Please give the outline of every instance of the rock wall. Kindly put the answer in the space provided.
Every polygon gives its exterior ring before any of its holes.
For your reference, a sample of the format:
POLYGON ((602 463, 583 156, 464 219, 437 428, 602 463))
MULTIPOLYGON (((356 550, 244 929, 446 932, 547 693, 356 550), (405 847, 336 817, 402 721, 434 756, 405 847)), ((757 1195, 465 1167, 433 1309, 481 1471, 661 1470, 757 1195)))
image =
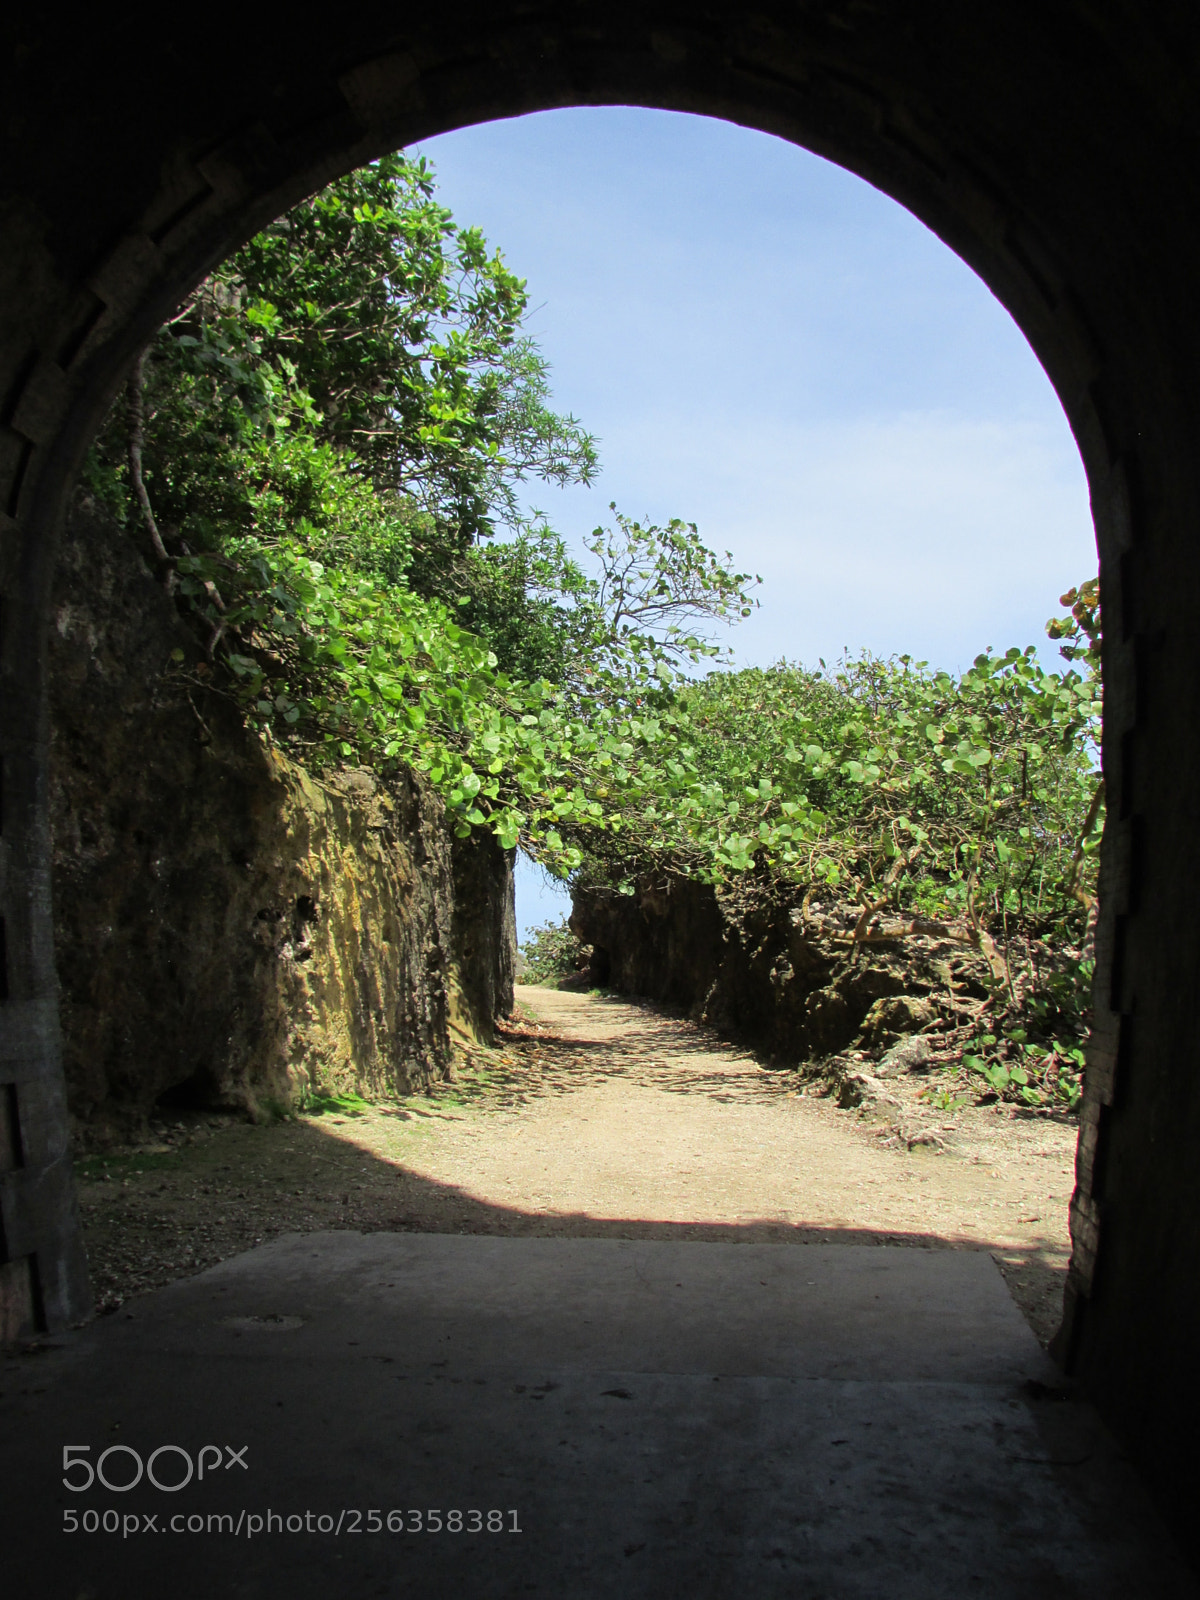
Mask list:
POLYGON ((248 733, 233 707, 212 691, 189 690, 168 670, 173 649, 197 659, 196 641, 126 535, 91 503, 81 500, 70 519, 60 558, 51 633, 52 727, 51 795, 57 959, 70 1102, 77 1133, 92 1141, 136 1132, 159 1099, 243 1108, 253 1115, 271 1114, 316 1085, 378 1092, 411 1090, 447 1072, 454 1046, 488 1039, 494 1020, 511 1009, 515 945, 511 862, 488 835, 458 845, 443 824, 441 801, 413 774, 385 787, 367 770, 347 770, 317 779, 248 733))
POLYGON ((925 932, 894 939, 878 936, 856 947, 852 938, 858 913, 852 908, 807 906, 764 893, 758 903, 723 897, 710 886, 677 875, 639 881, 632 896, 596 886, 575 889, 570 926, 580 940, 592 946, 590 981, 671 1005, 758 1049, 778 1065, 823 1061, 854 1045, 871 1055, 884 1053, 902 1037, 954 1018, 964 1001, 987 996, 985 958, 931 923, 925 932))

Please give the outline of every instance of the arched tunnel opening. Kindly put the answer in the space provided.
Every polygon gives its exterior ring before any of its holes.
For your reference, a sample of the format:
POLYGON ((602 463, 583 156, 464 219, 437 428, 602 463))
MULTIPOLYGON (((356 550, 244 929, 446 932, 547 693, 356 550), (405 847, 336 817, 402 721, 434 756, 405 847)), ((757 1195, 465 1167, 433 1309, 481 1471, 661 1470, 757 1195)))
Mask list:
POLYGON ((4 1184, 3 1280, 13 1329, 66 1327, 87 1309, 87 1282, 65 1158, 68 1133, 57 1053, 45 811, 45 617, 63 505, 84 450, 139 350, 176 303, 230 249, 321 183, 383 152, 463 123, 561 104, 637 103, 718 114, 783 135, 849 167, 907 205, 979 273, 1023 329, 1060 395, 1086 463, 1097 530, 1105 611, 1105 777, 1112 802, 1103 846, 1095 999, 1072 1222, 1074 1252, 1059 1354, 1130 1449, 1167 1511, 1184 1527, 1194 1413, 1194 1031, 1189 876, 1196 869, 1179 727, 1187 722, 1195 676, 1186 634, 1198 559, 1187 533, 1197 497, 1193 453, 1196 324, 1189 291, 1195 240, 1177 205, 1195 178, 1189 112, 1195 25, 1182 17, 1134 23, 1106 9, 1085 19, 1057 6, 1019 34, 998 7, 964 27, 933 5, 913 17, 742 17, 719 8, 683 23, 673 12, 593 15, 582 6, 528 20, 495 13, 458 19, 451 34, 429 19, 359 20, 340 38, 257 52, 261 65, 223 69, 189 45, 187 68, 160 69, 174 45, 166 23, 132 48, 84 35, 56 48, 54 72, 40 34, 23 44, 16 84, 6 296, 3 582, 5 953, 0 1033, 14 1130, 4 1184), (135 129, 115 122, 81 147, 78 131, 105 85, 156 84, 135 129))
MULTIPOLYGON (((721 123, 635 110, 556 113, 477 130, 408 154, 404 162, 353 176, 302 205, 234 255, 163 328, 118 399, 86 464, 60 548, 51 651, 52 831, 65 1068, 72 1113, 91 1147, 107 1139, 158 1142, 210 1126, 204 1113, 268 1115, 329 1101, 338 1090, 402 1096, 414 1086, 411 1000, 435 998, 438 978, 486 969, 512 910, 486 875, 459 872, 445 972, 431 972, 441 946, 420 950, 387 855, 357 862, 356 832, 380 825, 361 803, 379 782, 383 806, 402 798, 389 793, 391 734, 331 763, 341 785, 346 826, 334 827, 334 852, 311 846, 315 818, 298 797, 308 780, 329 780, 330 754, 315 747, 311 691, 293 659, 267 697, 287 711, 269 719, 262 689, 236 700, 282 763, 294 762, 292 794, 243 781, 260 754, 253 738, 240 742, 221 695, 237 697, 239 668, 276 652, 231 612, 196 616, 199 598, 186 590, 189 552, 219 558, 212 586, 228 604, 248 579, 260 607, 262 587, 245 571, 244 539, 313 547, 343 575, 384 578, 373 550, 365 560, 344 503, 331 514, 309 485, 298 508, 278 505, 266 513, 255 496, 265 481, 292 469, 298 435, 311 443, 328 435, 325 370, 334 358, 323 346, 322 368, 310 375, 304 339, 321 301, 355 304, 337 261, 374 280, 392 248, 362 224, 346 229, 346 207, 372 194, 386 206, 392 184, 407 227, 428 199, 415 180, 425 156, 475 148, 491 175, 489 202, 514 209, 517 247, 505 259, 538 261, 538 244, 556 237, 578 258, 571 279, 536 277, 536 297, 568 301, 572 326, 586 328, 585 347, 619 349, 620 401, 597 418, 604 437, 637 429, 648 395, 662 420, 653 457, 685 433, 690 440, 688 480, 677 486, 686 507, 699 507, 709 543, 739 543, 724 527, 713 484, 697 474, 693 457, 723 456, 721 471, 740 505, 752 476, 769 503, 787 502, 777 536, 798 548, 782 571, 762 528, 757 546, 739 547, 738 565, 766 566, 765 606, 738 622, 736 661, 702 655, 689 665, 702 671, 717 716, 748 687, 767 702, 737 711, 739 734, 719 742, 740 749, 764 713, 797 712, 826 684, 835 716, 820 736, 828 745, 843 712, 915 689, 928 714, 944 717, 921 675, 885 667, 877 650, 869 678, 848 660, 837 678, 822 667, 775 669, 791 647, 835 659, 848 630, 877 644, 881 620, 909 657, 940 659, 929 629, 956 614, 959 657, 976 656, 979 640, 1040 633, 1045 594, 1016 622, 992 608, 1011 600, 1014 570, 1051 596, 1091 567, 1093 533, 1071 439, 1042 375, 1000 310, 957 261, 902 211, 849 175, 802 155, 793 146, 721 123), (746 468, 738 453, 739 430, 757 435, 789 414, 789 391, 805 391, 824 451, 837 454, 835 401, 846 393, 831 377, 867 345, 871 368, 898 369, 882 386, 902 415, 903 473, 884 455, 883 482, 870 497, 871 546, 842 551, 852 577, 840 581, 826 552, 865 519, 829 504, 796 504, 814 472, 790 461, 778 484, 765 485, 760 451, 746 468), (319 386, 315 420, 293 405, 285 451, 267 432, 265 468, 239 440, 244 417, 220 385, 201 387, 213 357, 236 348, 252 373, 280 354, 319 386), (681 270, 682 239, 667 239, 661 196, 686 193, 689 172, 713 172, 739 162, 764 214, 730 215, 715 197, 689 222, 695 237, 689 255, 708 250, 712 259, 681 270), (773 367, 742 347, 735 352, 743 396, 714 418, 714 391, 698 413, 686 371, 702 348, 704 369, 716 386, 729 354, 721 358, 721 340, 734 338, 729 306, 753 304, 758 325, 774 328, 773 367), (660 307, 692 303, 689 316, 674 310, 676 349, 663 347, 663 331, 621 348, 621 333, 641 299, 660 307), (572 138, 587 152, 588 171, 570 167, 535 181, 512 170, 521 147, 562 152, 572 138), (956 408, 996 404, 995 393, 1022 374, 1010 399, 1022 420, 977 422, 973 430, 956 408), (1014 465, 993 435, 1025 437, 1031 410, 1040 453, 1025 448, 1019 508, 1013 505, 1014 465), (573 196, 572 223, 559 222, 558 202, 520 228, 540 190, 573 196), (404 995, 391 971, 394 923, 419 993, 404 995), (614 262, 641 261, 631 308, 614 283, 614 262), (139 428, 141 503, 131 500, 130 453, 135 399, 139 428), (289 240, 288 273, 263 276, 261 259, 289 240), (926 422, 924 439, 910 419, 920 412, 952 416, 945 440, 926 422), (257 344, 264 300, 288 332, 257 344), (654 217, 640 232, 634 193, 655 194, 654 217), (318 928, 317 898, 334 879, 332 920, 318 928), (606 190, 631 215, 625 226, 600 213, 606 190), (967 547, 977 545, 976 568, 957 588, 945 568, 971 566, 967 547), (855 305, 869 309, 867 333, 846 313, 847 283, 855 305), (247 818, 269 814, 279 823, 271 836, 255 832, 247 818), (113 726, 124 716, 138 756, 119 745, 113 726), (605 289, 585 305, 578 299, 590 271, 605 289), (608 136, 604 176, 596 181, 597 133, 608 136), (1049 581, 1030 570, 1042 550, 1056 567, 1049 581), (789 324, 789 310, 802 294, 804 338, 789 324), (651 266, 656 247, 674 260, 670 272, 651 266), (257 982, 238 987, 239 970, 258 964, 257 982), (597 239, 609 237, 613 258, 596 261, 597 239), (717 281, 716 304, 706 305, 698 289, 717 281), (757 627, 758 643, 747 663, 745 631, 757 627), (195 427, 204 438, 203 460, 194 460, 195 427), (507 173, 510 195, 499 190, 495 170, 507 173), (1049 482, 1039 454, 1059 465, 1049 482), (746 395, 760 394, 758 412, 746 411, 746 395), (735 279, 739 253, 751 283, 735 279), (352 965, 356 980, 347 987, 342 975, 352 965)), ((1035 1106, 1052 1119, 1077 1104, 1084 981, 1074 974, 1070 945, 1089 924, 1069 892, 1063 902, 1057 880, 1073 872, 1095 780, 1091 756, 1050 764, 1035 787, 1070 785, 1049 809, 1033 796, 1018 817, 1014 811, 997 849, 1022 851, 1021 816, 1050 847, 1050 856, 1027 850, 1012 887, 998 857, 977 895, 998 905, 1004 894, 1003 921, 991 921, 992 934, 1004 942, 1008 991, 994 1001, 983 955, 969 957, 971 931, 953 868, 963 851, 961 802, 912 789, 902 764, 888 776, 900 799, 894 822, 950 801, 951 835, 916 851, 920 882, 893 884, 889 905, 862 925, 866 938, 840 950, 845 927, 857 927, 864 883, 825 884, 825 869, 863 871, 837 835, 805 824, 803 852, 795 857, 794 823, 763 852, 768 896, 751 891, 740 908, 735 868, 724 874, 722 899, 699 894, 671 832, 625 835, 588 861, 589 828, 556 821, 586 855, 574 873, 582 895, 575 912, 597 937, 586 959, 574 954, 574 975, 593 986, 668 1002, 752 1046, 787 1079, 786 1091, 805 1095, 820 1085, 896 1149, 942 1149, 951 1134, 957 1157, 995 1174, 993 1140, 962 1144, 963 1105, 993 1105, 1017 1132, 1035 1106), (1039 967, 1075 995, 1066 1013, 1039 987, 1039 967), (1055 911, 1030 944, 1049 870, 1055 911), (796 1089, 788 1070, 804 1064, 826 1077, 796 1089), (606 897, 603 886, 614 869, 636 893, 606 897), (934 923, 906 931, 896 914, 923 910, 934 923), (1022 921, 1024 884, 1034 924, 1022 921)), ((476 539, 468 562, 430 573, 431 555, 455 561, 443 531, 404 519, 402 558, 418 595, 457 603, 459 616, 498 654, 500 669, 520 679, 562 674, 565 687, 582 674, 589 719, 612 700, 595 682, 604 636, 579 632, 581 577, 553 567, 557 534, 541 518, 507 528, 511 544, 476 539), (542 558, 537 593, 571 595, 576 611, 539 609, 509 583, 502 616, 490 602, 512 556, 534 547, 542 558), (549 617, 558 631, 551 655, 539 637, 549 617)), ((1055 1330, 1053 1303, 1061 1302, 1069 1183, 1056 1169, 1051 1195, 1031 1168, 1034 1194, 1016 1206, 1040 1236, 1001 1257, 1042 1342, 1055 1330)), ((748 780, 765 820, 797 814, 794 799, 824 780, 808 771, 825 761, 811 741, 816 728, 793 730, 809 746, 801 785, 786 786, 790 723, 755 752, 749 772, 705 768, 738 810, 737 834, 759 827, 743 819, 748 780)), ((89 1182, 81 1192, 98 1303, 111 1312, 132 1291, 155 1285, 153 1251, 131 1282, 109 1262, 122 1251, 92 1228, 98 1194, 89 1182)), ((1061 719, 1051 730, 1016 699, 997 655, 1000 701, 986 712, 1014 717, 1036 738, 1067 736, 1061 719)), ((850 499, 852 479, 869 479, 889 426, 879 423, 876 398, 870 447, 859 464, 826 472, 837 480, 837 501, 850 499)), ((416 492, 434 493, 442 466, 415 453, 406 436, 386 466, 409 472, 416 492)), ((671 767, 659 756, 637 782, 660 801, 670 793, 671 767)), ((397 287, 429 275, 407 263, 389 277, 402 318, 411 292, 397 287)), ((682 588, 654 596, 665 616, 699 608, 682 588)), ((656 1214, 642 1183, 630 1176, 626 1210, 656 1214)), ((286 618, 319 642, 321 622, 301 606, 286 618)), ((990 790, 1012 741, 988 744, 990 790)), ((484 255, 506 234, 502 216, 489 212, 484 255)), ((467 1032, 486 1034, 496 1007, 484 1000, 467 1032)), ((941 1218, 887 1217, 888 1236, 941 1218)), ((695 679, 686 676, 669 705, 685 716, 695 679)), ((1031 675, 1038 702, 1068 680, 1031 675)), ((791 1208, 765 1192, 757 1198, 764 1215, 782 1216, 791 1208)), ((553 361, 577 392, 580 358, 553 361)), ((607 574, 626 562, 625 545, 600 554, 607 574)), ((450 209, 461 232, 474 214, 461 199, 450 209)), ((606 773, 581 770, 585 783, 602 795, 606 773)), ((655 505, 667 494, 652 478, 639 484, 655 505)), ((535 816, 522 841, 538 849, 541 833, 535 816)), ((434 202, 452 198, 435 167, 434 202)), ((411 606, 411 592, 394 600, 380 589, 380 604, 411 606)), ((1019 756, 1021 791, 1028 789, 1028 751, 1019 756)), ((494 828, 499 793, 481 802, 494 828)), ((406 753, 431 776, 419 742, 406 753)), ((406 851, 404 834, 386 836, 388 849, 406 851)), ((752 1184, 732 1211, 756 1204, 752 1184)), ((981 1192, 984 1207, 1017 1203, 981 1192)), ((436 1082, 443 1063, 435 1054, 425 1064, 436 1082)), ((724 821, 708 849, 724 852, 724 821)), ((254 387, 233 390, 247 411, 254 387)), ((660 1166, 667 1172, 677 1163, 664 1145, 660 1166)), ((627 827, 641 806, 623 801, 627 827)), ((664 564, 674 586, 687 572, 664 564)), ((918 730, 918 766, 929 730, 918 730)), ((474 855, 487 848, 486 834, 474 839, 474 855)), ((866 869, 886 877, 890 860, 866 869)), ((341 332, 333 323, 326 337, 334 347, 341 332)), ((1047 1157, 1035 1138, 1026 1154, 1047 1157)), ((589 1208, 577 1193, 567 1210, 589 1208)))

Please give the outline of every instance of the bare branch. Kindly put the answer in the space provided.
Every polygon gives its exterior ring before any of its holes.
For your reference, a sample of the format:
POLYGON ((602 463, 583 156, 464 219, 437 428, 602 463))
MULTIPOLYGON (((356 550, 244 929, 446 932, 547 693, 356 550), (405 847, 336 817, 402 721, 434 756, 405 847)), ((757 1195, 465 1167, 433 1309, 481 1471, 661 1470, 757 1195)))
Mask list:
POLYGON ((1087 841, 1095 827, 1105 792, 1105 781, 1102 774, 1099 779, 1072 855, 1065 881, 1069 893, 1084 909, 1089 920, 1095 903, 1095 897, 1082 888, 1078 881, 1087 841))
POLYGON ((854 929, 853 942, 856 947, 866 939, 871 922, 886 905, 890 897, 890 891, 904 870, 916 859, 921 849, 920 844, 916 844, 906 853, 899 853, 882 883, 883 895, 877 900, 872 902, 864 889, 863 894, 864 908, 854 929))
POLYGON ((145 439, 145 406, 144 402, 145 366, 148 350, 143 348, 134 366, 128 385, 130 427, 128 453, 132 483, 153 550, 162 570, 162 580, 168 593, 173 593, 177 580, 175 568, 162 540, 145 485, 143 473, 143 454, 145 439))

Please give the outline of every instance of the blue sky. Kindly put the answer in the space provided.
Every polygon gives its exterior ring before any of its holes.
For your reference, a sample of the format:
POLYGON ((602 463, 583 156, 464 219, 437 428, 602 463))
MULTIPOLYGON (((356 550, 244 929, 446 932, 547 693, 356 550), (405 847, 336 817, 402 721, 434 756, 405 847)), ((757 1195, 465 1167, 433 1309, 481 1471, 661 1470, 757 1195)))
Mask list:
MULTIPOLYGON (((599 436, 602 473, 591 490, 532 486, 529 498, 571 539, 604 520, 610 500, 632 515, 695 520, 706 542, 764 578, 757 614, 727 636, 742 663, 833 658, 845 647, 909 653, 958 670, 984 647, 1037 642, 1060 592, 1096 569, 1083 467, 1056 396, 1016 325, 975 275, 904 209, 854 176, 774 137, 705 118, 627 108, 558 111, 463 130, 420 145, 437 169, 440 197, 460 222, 479 225, 530 287, 533 333, 551 361, 555 401, 599 436)), ((523 928, 561 909, 533 871, 520 873, 517 917, 523 928)))

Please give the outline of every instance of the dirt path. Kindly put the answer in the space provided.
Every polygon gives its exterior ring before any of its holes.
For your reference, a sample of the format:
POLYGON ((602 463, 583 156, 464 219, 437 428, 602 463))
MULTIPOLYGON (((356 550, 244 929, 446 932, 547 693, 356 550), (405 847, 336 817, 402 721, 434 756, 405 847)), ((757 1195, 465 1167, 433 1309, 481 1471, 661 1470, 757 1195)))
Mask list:
POLYGON ((921 1079, 905 1081, 889 1105, 849 1112, 806 1090, 798 1076, 768 1070, 700 1028, 627 1001, 539 989, 518 990, 522 1014, 498 1051, 478 1054, 439 1094, 265 1128, 194 1116, 161 1132, 159 1145, 82 1163, 82 1202, 97 1285, 106 1308, 281 1232, 333 1228, 885 1243, 990 1249, 1001 1264, 1015 1296, 1043 1342, 1056 1325, 1068 1252, 1066 1221, 1076 1132, 1070 1121, 1002 1106, 939 1112, 920 1098, 921 1079))

